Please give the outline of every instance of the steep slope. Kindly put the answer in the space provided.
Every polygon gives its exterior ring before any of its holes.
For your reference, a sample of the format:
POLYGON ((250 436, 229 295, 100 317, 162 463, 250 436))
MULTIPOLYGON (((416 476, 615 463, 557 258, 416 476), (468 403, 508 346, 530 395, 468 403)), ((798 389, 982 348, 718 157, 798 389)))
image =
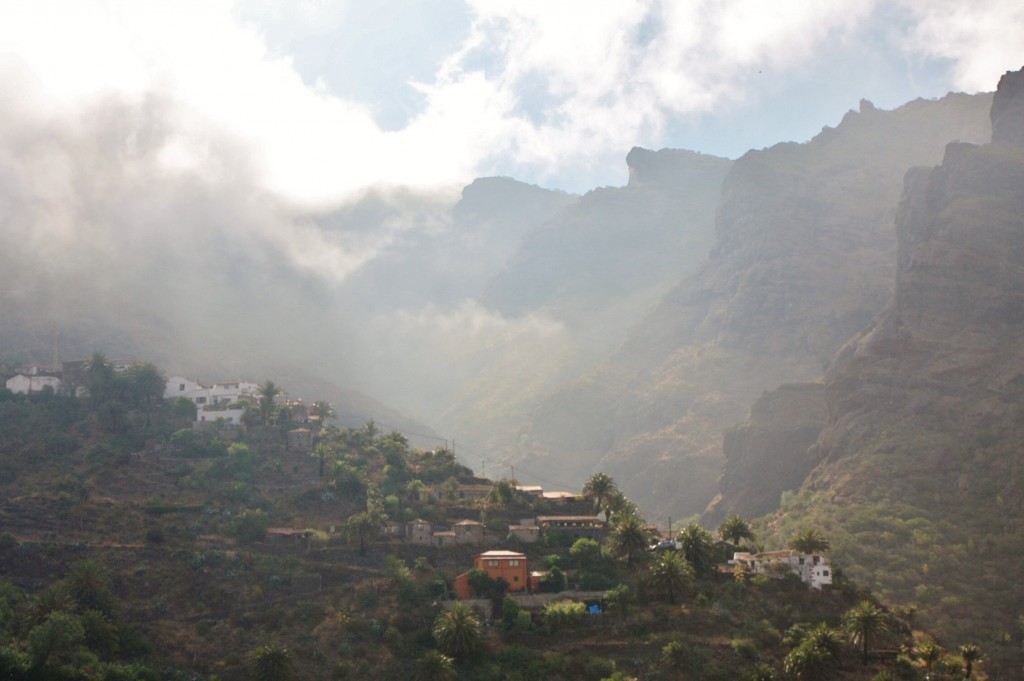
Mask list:
POLYGON ((719 482, 719 494, 701 519, 706 526, 714 527, 727 517, 736 514, 749 518, 764 515, 777 509, 782 493, 798 489, 818 461, 808 452, 829 420, 823 383, 785 384, 775 390, 766 392, 752 405, 749 416, 744 422, 726 430, 723 436, 724 467, 719 482))
POLYGON ((1011 644, 1024 606, 1018 563, 1024 548, 1024 464, 1020 455, 1024 424, 1024 71, 1004 76, 992 106, 993 143, 983 146, 950 143, 941 167, 910 171, 897 223, 899 241, 895 296, 876 324, 845 348, 828 374, 826 388, 831 420, 811 453, 821 462, 796 496, 773 523, 781 535, 806 522, 821 522, 832 538, 835 556, 851 575, 877 587, 890 599, 918 602, 923 614, 947 637, 980 640, 1006 670, 1020 671, 1020 646, 1011 644))
POLYGON ((880 111, 864 101, 859 112, 850 112, 836 129, 827 128, 808 144, 781 144, 763 151, 752 151, 735 163, 725 181, 717 218, 717 241, 710 258, 695 275, 686 278, 639 324, 621 350, 590 376, 551 395, 539 408, 528 434, 529 460, 557 475, 580 478, 598 468, 608 471, 649 512, 677 517, 702 511, 715 492, 715 481, 722 465, 721 430, 741 420, 760 392, 784 383, 814 379, 841 344, 868 323, 889 299, 894 272, 895 237, 892 226, 905 172, 911 166, 938 162, 949 139, 985 141, 990 133, 988 118, 989 96, 950 95, 938 101, 915 101, 893 111, 880 111))
POLYGON ((487 362, 464 356, 454 374, 472 365, 472 377, 442 420, 443 429, 488 450, 490 458, 507 456, 521 444, 520 431, 542 396, 587 372, 623 342, 629 330, 683 274, 694 271, 706 256, 713 242, 714 213, 721 183, 732 162, 721 158, 680 150, 651 151, 635 147, 626 158, 631 177, 626 187, 597 189, 583 196, 527 235, 514 258, 489 284, 480 299, 488 310, 504 319, 524 320, 537 330, 530 336, 510 333, 490 341, 487 362))

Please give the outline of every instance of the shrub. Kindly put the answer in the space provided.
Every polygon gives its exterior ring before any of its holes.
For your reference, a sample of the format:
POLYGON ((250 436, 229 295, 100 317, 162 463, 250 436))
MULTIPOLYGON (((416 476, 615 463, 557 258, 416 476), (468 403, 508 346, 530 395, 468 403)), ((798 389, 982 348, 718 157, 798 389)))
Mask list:
POLYGON ((587 611, 586 605, 581 602, 563 601, 548 604, 543 610, 545 622, 550 631, 554 632, 578 624, 587 611))

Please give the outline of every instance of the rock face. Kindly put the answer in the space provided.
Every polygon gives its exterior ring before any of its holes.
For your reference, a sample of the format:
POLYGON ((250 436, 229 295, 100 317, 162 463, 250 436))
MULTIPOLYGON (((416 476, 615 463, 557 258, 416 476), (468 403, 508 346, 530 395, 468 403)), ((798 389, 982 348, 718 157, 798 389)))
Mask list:
POLYGON ((1024 70, 1015 72, 1007 72, 1001 79, 993 101, 991 113, 992 129, 992 144, 1024 147, 1024 70))
POLYGON ((723 185, 717 216, 715 245, 701 269, 676 285, 632 332, 622 348, 591 375, 552 394, 538 409, 528 437, 536 464, 565 479, 602 468, 649 512, 677 517, 703 511, 714 496, 722 464, 721 431, 745 418, 750 405, 762 392, 787 382, 815 380, 838 348, 877 314, 891 297, 896 258, 894 218, 908 167, 939 163, 948 140, 983 142, 990 137, 988 96, 951 95, 938 101, 916 101, 891 112, 864 105, 861 112, 850 112, 836 129, 827 128, 808 144, 785 144, 749 153, 735 163, 723 185))
MULTIPOLYGON (((532 320, 559 332, 565 343, 516 343, 500 352, 502 357, 481 363, 471 383, 441 419, 442 428, 490 452, 489 457, 517 460, 521 453, 536 451, 523 429, 542 397, 559 385, 578 379, 621 345, 629 331, 682 275, 698 269, 714 243, 715 212, 722 182, 732 164, 731 160, 686 151, 632 149, 627 158, 631 178, 627 187, 596 189, 567 205, 526 236, 505 268, 488 283, 480 302, 506 319, 532 320)), ((579 485, 588 472, 577 468, 566 478, 565 486, 579 485)))
POLYGON ((707 526, 714 526, 735 513, 750 519, 776 510, 783 492, 798 489, 818 461, 808 451, 828 422, 824 385, 820 383, 787 384, 765 394, 753 404, 747 421, 724 431, 723 443, 725 469, 719 483, 719 494, 702 519, 707 526))
MULTIPOLYGON (((810 453, 822 461, 805 482, 797 504, 818 519, 830 518, 835 556, 853 578, 872 584, 891 602, 915 602, 939 632, 953 640, 998 639, 1024 607, 1017 570, 1005 570, 1024 550, 1024 477, 1019 446, 1024 436, 1024 143, 1024 106, 1019 105, 1023 72, 1005 76, 993 103, 994 142, 984 146, 950 143, 940 167, 909 172, 897 220, 896 286, 892 301, 872 326, 845 346, 826 375, 826 395, 831 420, 810 453), (901 532, 907 532, 906 550, 894 562, 891 541, 901 532)), ((1005 651, 993 650, 991 665, 1019 671, 1019 659, 1005 651)))

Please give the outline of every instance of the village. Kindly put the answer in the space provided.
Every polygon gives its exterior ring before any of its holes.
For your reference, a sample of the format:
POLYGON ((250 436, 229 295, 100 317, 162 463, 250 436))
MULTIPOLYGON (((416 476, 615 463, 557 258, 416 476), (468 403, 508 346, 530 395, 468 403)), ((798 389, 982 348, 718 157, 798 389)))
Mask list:
MULTIPOLYGON (((101 557, 134 605, 128 612, 152 631, 188 629, 197 620, 208 635, 190 641, 191 657, 230 679, 248 678, 245 660, 217 657, 216 642, 285 654, 258 644, 277 637, 283 612, 315 610, 307 629, 292 629, 293 663, 312 672, 324 654, 310 635, 344 651, 350 641, 361 641, 359 668, 486 668, 481 647, 558 646, 553 633, 598 646, 603 632, 622 638, 623 628, 641 627, 655 647, 642 654, 668 671, 708 662, 688 657, 687 638, 732 625, 723 602, 772 618, 771 631, 758 640, 734 639, 723 670, 751 668, 769 674, 760 659, 799 666, 817 639, 794 638, 785 660, 776 649, 783 633, 813 612, 839 623, 839 610, 860 602, 869 615, 882 613, 893 622, 892 635, 872 640, 871 665, 894 664, 900 652, 890 643, 910 631, 909 623, 881 610, 835 572, 828 555, 830 542, 816 528, 806 528, 775 551, 759 543, 752 523, 735 515, 711 531, 690 518, 664 527, 649 523, 609 476, 597 471, 577 490, 478 477, 445 447, 415 448, 400 432, 383 432, 371 421, 359 428, 337 428, 332 404, 295 398, 271 381, 230 380, 207 384, 179 375, 166 378, 153 365, 96 356, 51 369, 31 367, 8 373, 0 397, 9 413, 53 410, 74 436, 36 450, 20 474, 29 476, 0 508, 6 545, 17 548, 4 569, 21 589, 39 584, 39 564, 49 576, 64 574, 84 555, 101 557), (475 630, 468 648, 445 637, 449 626, 475 630), (416 640, 412 667, 405 645, 416 640), (64 475, 42 476, 50 466, 64 475)), ((601 679, 642 652, 638 642, 625 644, 630 653, 594 658, 595 670, 571 677, 601 679)), ((334 678, 351 678, 348 663, 336 659, 334 678)), ((23 438, 40 434, 28 427, 23 438)))
MULTIPOLYGON (((550 573, 543 569, 531 569, 528 554, 508 547, 524 548, 554 537, 564 545, 583 538, 603 544, 610 530, 609 511, 596 509, 592 497, 582 492, 556 490, 510 481, 511 490, 526 506, 540 504, 553 510, 545 514, 515 519, 496 532, 479 520, 466 518, 443 524, 418 517, 404 522, 391 519, 382 520, 378 540, 399 542, 416 546, 491 548, 474 556, 471 569, 481 571, 493 580, 504 579, 509 596, 520 599, 524 608, 540 607, 553 600, 598 598, 602 592, 570 590, 568 578, 563 574, 561 586, 544 585, 550 573)), ((168 402, 186 400, 196 407, 192 428, 198 431, 228 428, 243 429, 258 422, 259 403, 266 387, 250 381, 236 380, 203 385, 188 377, 172 376, 166 379, 162 397, 168 402)), ((805 553, 791 549, 750 553, 720 537, 715 549, 729 559, 715 567, 718 573, 734 577, 738 574, 779 578, 787 574, 795 575, 813 590, 832 585, 831 570, 827 557, 819 552, 805 553)), ((278 391, 271 396, 283 425, 286 448, 294 453, 311 453, 333 412, 324 402, 307 403, 278 391)), ((30 395, 45 391, 86 396, 85 376, 91 360, 64 361, 60 370, 33 365, 25 368, 6 380, 5 387, 13 393, 30 395)), ((479 480, 424 489, 423 496, 464 509, 487 508, 495 492, 495 483, 479 480)), ((646 525, 642 527, 652 552, 683 549, 672 529, 646 525)), ((473 600, 479 608, 486 608, 487 599, 474 599, 468 570, 453 577, 451 590, 458 600, 473 600)), ((267 527, 268 541, 304 537, 308 528, 267 527)), ((114 374, 148 365, 135 360, 106 360, 114 374)))

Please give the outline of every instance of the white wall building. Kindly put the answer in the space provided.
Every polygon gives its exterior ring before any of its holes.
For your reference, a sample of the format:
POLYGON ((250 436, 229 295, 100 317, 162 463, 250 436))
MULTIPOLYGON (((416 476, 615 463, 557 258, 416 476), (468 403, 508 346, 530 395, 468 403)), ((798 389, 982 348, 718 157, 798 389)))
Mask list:
POLYGON ((41 392, 45 386, 50 386, 55 392, 60 390, 61 385, 61 379, 54 376, 18 374, 7 380, 5 384, 6 388, 17 394, 31 394, 41 392))
POLYGON ((164 399, 175 399, 179 397, 186 397, 195 401, 194 396, 201 393, 205 395, 207 389, 194 380, 178 376, 168 378, 165 389, 164 399))
POLYGON ((832 571, 827 559, 819 554, 806 554, 793 550, 783 550, 753 554, 738 551, 728 564, 739 565, 749 573, 764 575, 771 577, 779 577, 788 572, 796 573, 803 582, 816 589, 832 584, 832 571))
POLYGON ((196 423, 215 423, 220 419, 227 423, 234 425, 241 425, 245 409, 218 409, 208 406, 197 410, 196 419, 196 423))

